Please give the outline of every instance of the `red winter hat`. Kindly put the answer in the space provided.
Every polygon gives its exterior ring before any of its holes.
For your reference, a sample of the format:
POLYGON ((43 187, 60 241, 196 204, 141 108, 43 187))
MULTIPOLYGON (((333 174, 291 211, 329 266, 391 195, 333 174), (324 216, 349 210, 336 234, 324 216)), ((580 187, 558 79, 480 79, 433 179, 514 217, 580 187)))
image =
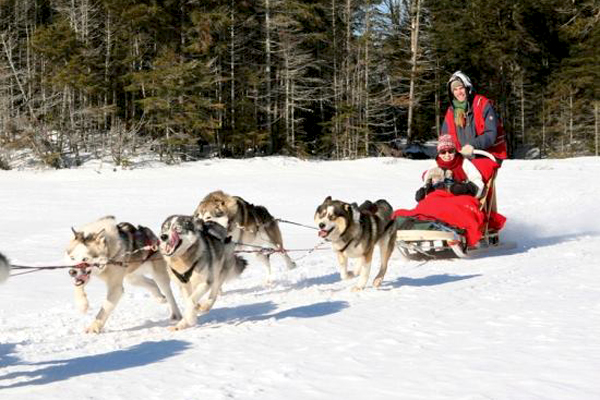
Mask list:
POLYGON ((455 149, 457 149, 456 148, 451 136, 447 134, 440 136, 438 139, 437 151, 439 152, 444 150, 455 149))

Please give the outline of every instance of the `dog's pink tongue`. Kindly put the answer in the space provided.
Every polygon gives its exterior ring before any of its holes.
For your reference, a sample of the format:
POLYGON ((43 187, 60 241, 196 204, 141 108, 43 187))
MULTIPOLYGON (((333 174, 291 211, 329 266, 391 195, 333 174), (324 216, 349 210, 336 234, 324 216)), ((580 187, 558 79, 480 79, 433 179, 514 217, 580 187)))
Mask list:
POLYGON ((324 238, 328 235, 328 231, 323 229, 318 231, 320 232, 318 233, 319 237, 324 238))
POLYGON ((168 250, 169 252, 173 251, 179 242, 180 240, 179 236, 176 231, 172 231, 170 237, 170 239, 168 243, 168 250))

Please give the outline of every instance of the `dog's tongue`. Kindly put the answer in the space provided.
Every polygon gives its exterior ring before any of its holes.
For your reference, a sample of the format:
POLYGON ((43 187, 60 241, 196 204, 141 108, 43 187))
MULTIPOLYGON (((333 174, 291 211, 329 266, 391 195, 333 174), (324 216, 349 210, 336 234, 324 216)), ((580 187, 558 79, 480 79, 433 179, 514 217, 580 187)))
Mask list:
POLYGON ((319 234, 318 232, 319 237, 324 238, 328 235, 329 232, 326 230, 323 229, 319 230, 319 234))
POLYGON ((180 239, 180 238, 177 232, 173 230, 171 233, 168 244, 168 251, 171 252, 176 248, 179 243, 180 239))

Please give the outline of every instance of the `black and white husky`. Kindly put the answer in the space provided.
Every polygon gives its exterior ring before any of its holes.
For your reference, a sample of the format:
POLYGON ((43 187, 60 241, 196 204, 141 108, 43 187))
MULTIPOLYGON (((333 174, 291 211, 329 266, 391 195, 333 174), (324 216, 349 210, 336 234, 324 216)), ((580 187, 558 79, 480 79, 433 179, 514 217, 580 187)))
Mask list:
MULTIPOLYGON (((242 249, 244 245, 270 247, 283 255, 288 270, 296 267, 284 248, 281 232, 277 221, 264 206, 252 204, 237 196, 231 196, 221 191, 215 191, 208 194, 199 204, 194 213, 194 218, 209 222, 216 222, 225 227, 235 243, 242 249)), ((256 256, 267 267, 267 283, 271 282, 271 267, 269 255, 258 252, 256 256)))
POLYGON ((75 282, 75 300, 80 311, 86 312, 89 306, 88 300, 84 289, 91 275, 96 275, 106 283, 107 295, 102 307, 92 324, 85 330, 89 333, 99 333, 119 301, 123 293, 123 281, 146 288, 161 302, 168 302, 171 312, 171 319, 178 320, 182 317, 172 293, 165 261, 157 251, 158 239, 149 228, 140 226, 136 227, 126 222, 117 223, 113 216, 107 216, 84 226, 78 230, 72 229, 74 234, 66 250, 68 258, 79 264, 69 271, 75 282), (154 279, 143 276, 148 271, 154 279))
POLYGON ((206 314, 213 306, 224 282, 240 275, 246 267, 246 261, 234 254, 235 247, 225 228, 218 224, 195 219, 191 216, 174 215, 167 218, 163 223, 161 228, 159 249, 166 261, 172 277, 179 285, 185 300, 184 318, 171 329, 180 330, 196 325, 197 313, 206 314), (208 298, 201 302, 201 298, 209 291, 208 298))
POLYGON ((373 282, 373 286, 380 287, 387 269, 388 263, 394 248, 396 236, 396 228, 394 222, 391 218, 393 210, 390 204, 384 200, 379 200, 374 203, 367 201, 359 207, 355 203, 351 204, 337 200, 333 200, 329 195, 317 209, 313 218, 319 230, 319 236, 331 242, 341 268, 340 273, 342 279, 347 279, 359 276, 359 280, 353 290, 362 290, 368 281, 374 249, 377 244, 380 248, 381 260, 380 270, 373 282), (348 270, 348 258, 359 258, 359 267, 356 273, 348 270))

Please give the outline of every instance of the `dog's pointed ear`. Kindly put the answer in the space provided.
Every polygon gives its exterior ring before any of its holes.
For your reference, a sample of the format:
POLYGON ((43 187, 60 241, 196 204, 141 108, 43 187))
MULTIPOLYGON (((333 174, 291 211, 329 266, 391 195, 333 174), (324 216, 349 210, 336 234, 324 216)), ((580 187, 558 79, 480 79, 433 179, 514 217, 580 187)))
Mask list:
POLYGON ((74 235, 74 238, 78 240, 82 240, 84 235, 83 236, 83 232, 77 231, 72 227, 71 228, 71 229, 74 235))
POLYGON ((330 203, 332 201, 332 197, 331 196, 327 196, 324 201, 324 203, 330 203))

